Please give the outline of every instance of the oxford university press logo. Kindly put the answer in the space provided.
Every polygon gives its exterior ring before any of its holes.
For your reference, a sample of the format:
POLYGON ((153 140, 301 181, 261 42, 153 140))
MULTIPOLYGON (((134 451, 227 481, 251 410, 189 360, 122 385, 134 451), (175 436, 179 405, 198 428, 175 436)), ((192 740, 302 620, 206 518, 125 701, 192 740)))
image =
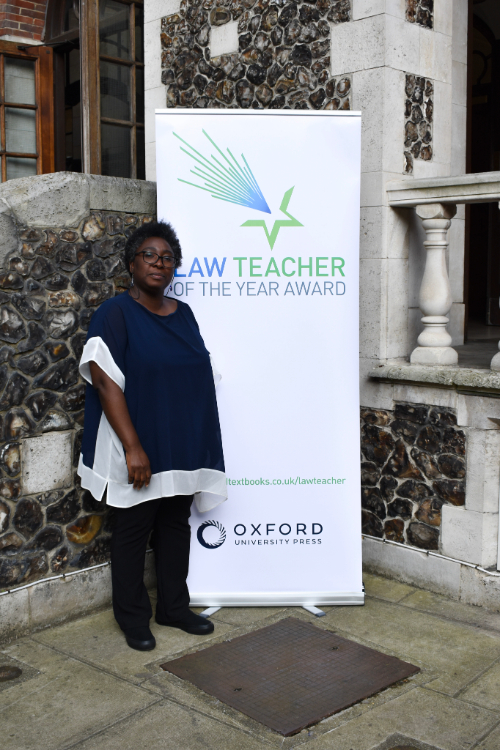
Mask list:
POLYGON ((203 523, 198 527, 197 536, 199 543, 204 547, 208 549, 215 549, 222 546, 226 538, 226 532, 223 526, 218 521, 210 520, 203 523), (211 537, 216 536, 216 541, 209 541, 208 533, 207 535, 208 539, 205 539, 204 533, 209 529, 215 529, 218 533, 218 537, 212 533, 211 537))
MULTIPOLYGON (((227 202, 244 206, 265 213, 271 214, 271 210, 244 155, 241 153, 241 164, 227 147, 227 156, 206 131, 201 130, 216 151, 218 155, 211 154, 210 160, 189 144, 177 134, 173 133, 184 145, 179 148, 195 162, 194 168, 190 172, 203 184, 198 184, 178 177, 179 181, 191 186, 208 192, 213 198, 227 202)), ((304 227, 288 210, 294 189, 292 187, 285 191, 279 209, 287 218, 275 220, 270 232, 264 219, 249 219, 240 226, 245 227, 252 227, 263 228, 269 245, 272 252, 281 227, 304 227)))

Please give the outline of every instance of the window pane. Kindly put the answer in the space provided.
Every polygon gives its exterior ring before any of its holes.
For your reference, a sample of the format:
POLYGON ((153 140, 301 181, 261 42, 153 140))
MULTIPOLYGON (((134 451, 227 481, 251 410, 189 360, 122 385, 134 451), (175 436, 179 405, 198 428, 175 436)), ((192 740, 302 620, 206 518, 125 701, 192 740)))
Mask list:
POLYGON ((6 152, 29 153, 36 153, 36 114, 35 110, 29 110, 6 107, 5 112, 6 148, 6 152))
POLYGON ((32 176, 37 174, 36 158, 7 157, 7 180, 24 177, 32 176))
POLYGON ((100 63, 101 95, 101 116, 110 118, 130 121, 131 117, 130 76, 130 68, 127 66, 101 61, 100 63))
POLYGON ((129 26, 130 14, 130 6, 111 0, 100 0, 99 9, 100 55, 106 55, 122 58, 130 58, 130 30, 129 26))
POLYGON ((79 5, 78 0, 66 0, 64 12, 63 31, 68 31, 79 28, 79 5))
POLYGON ((145 172, 145 137, 144 130, 137 128, 136 131, 136 147, 137 169, 137 179, 146 179, 145 172))
POLYGON ((135 8, 135 57, 137 62, 144 62, 143 30, 143 8, 136 5, 135 8))
POLYGON ((144 69, 136 67, 136 121, 142 123, 144 122, 144 69))
POLYGON ((35 65, 34 61, 16 59, 5 57, 5 101, 15 103, 35 105, 35 65))
POLYGON ((79 49, 73 49, 65 53, 65 89, 64 93, 65 115, 65 166, 68 171, 81 172, 82 167, 81 146, 81 118, 80 95, 80 56, 79 49))
POLYGON ((105 175, 123 177, 131 177, 131 153, 130 128, 102 123, 101 128, 101 173, 105 175))

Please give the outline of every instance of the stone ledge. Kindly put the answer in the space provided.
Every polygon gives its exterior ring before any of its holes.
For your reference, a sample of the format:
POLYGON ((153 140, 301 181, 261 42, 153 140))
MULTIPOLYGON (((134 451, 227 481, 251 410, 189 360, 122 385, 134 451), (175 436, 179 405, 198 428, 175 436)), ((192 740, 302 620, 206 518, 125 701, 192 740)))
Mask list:
POLYGON ((387 183, 386 188, 389 200, 389 205, 395 208, 400 207, 414 207, 418 205, 432 203, 472 203, 495 202, 500 200, 500 172, 488 172, 484 173, 466 174, 448 177, 430 178, 413 180, 391 181, 387 183))
POLYGON ((494 372, 490 370, 443 366, 435 366, 413 365, 409 363, 387 363, 374 368, 368 373, 369 377, 389 382, 417 383, 421 385, 438 386, 455 390, 471 392, 481 395, 491 394, 496 397, 500 397, 500 373, 494 372))
POLYGON ((15 220, 23 225, 41 228, 56 226, 63 228, 75 228, 91 210, 154 214, 156 210, 156 184, 151 182, 114 177, 90 175, 70 172, 58 172, 49 174, 9 180, 0 186, 1 213, 10 213, 15 220))
MULTIPOLYGON (((65 576, 56 576, 15 589, 0 596, 0 642, 4 642, 91 614, 110 607, 112 603, 111 588, 111 569, 109 563, 84 570, 71 573, 65 576)), ((153 554, 147 554, 145 562, 145 584, 148 589, 153 588, 156 584, 153 554)))

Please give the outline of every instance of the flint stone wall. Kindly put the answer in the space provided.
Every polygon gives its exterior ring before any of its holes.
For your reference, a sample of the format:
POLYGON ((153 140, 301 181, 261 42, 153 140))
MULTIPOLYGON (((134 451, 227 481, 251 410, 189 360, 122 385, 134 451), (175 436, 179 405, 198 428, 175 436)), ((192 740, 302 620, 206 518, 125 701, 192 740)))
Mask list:
POLYGON ((411 23, 415 23, 429 29, 433 29, 433 22, 434 0, 406 0, 406 20, 411 23))
POLYGON ((365 408, 361 409, 362 483, 362 527, 365 534, 429 550, 441 550, 441 510, 443 505, 464 506, 466 487, 466 433, 457 427, 456 410, 433 406, 401 403, 396 405, 394 411, 365 408))
POLYGON ((182 0, 179 11, 163 18, 161 26, 162 64, 161 82, 167 86, 167 107, 283 109, 350 109, 350 77, 332 78, 330 72, 330 23, 343 23, 351 20, 351 0, 311 0, 304 2, 258 0, 182 0), (212 29, 237 21, 238 49, 231 53, 213 57, 210 49, 212 29))
POLYGON ((406 74, 405 79, 405 120, 404 143, 404 173, 412 174, 414 166, 414 159, 421 159, 425 161, 432 161, 433 151, 433 138, 434 82, 424 77, 406 74))
POLYGON ((82 490, 76 473, 83 427, 85 386, 78 372, 78 364, 92 314, 103 301, 129 288, 129 277, 121 257, 127 236, 141 223, 151 220, 156 209, 156 185, 148 182, 70 173, 57 174, 12 180, 0 186, 0 456, 0 589, 12 588, 40 578, 75 569, 85 568, 108 560, 112 517, 104 506, 82 490))

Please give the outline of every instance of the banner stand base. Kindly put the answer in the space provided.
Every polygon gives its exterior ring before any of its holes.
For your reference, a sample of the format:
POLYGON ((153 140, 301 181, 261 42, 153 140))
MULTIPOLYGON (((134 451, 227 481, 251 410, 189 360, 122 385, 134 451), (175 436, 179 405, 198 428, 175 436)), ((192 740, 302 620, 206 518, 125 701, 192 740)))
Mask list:
POLYGON ((314 606, 310 605, 302 605, 302 608, 311 613, 317 617, 322 617, 326 615, 326 613, 322 610, 314 606))
POLYGON ((191 592, 190 597, 190 608, 201 608, 205 612, 206 608, 237 607, 302 607, 341 606, 363 606, 365 594, 363 589, 356 591, 311 591, 281 592, 277 591, 269 592, 251 592, 203 593, 191 592))
MULTIPOLYGON (((302 605, 302 608, 309 612, 317 617, 322 617, 326 615, 324 611, 314 606, 310 605, 302 605)), ((214 606, 206 609, 200 613, 201 617, 207 618, 219 611, 222 608, 219 606, 214 606)))
POLYGON ((209 617, 221 609, 221 607, 219 606, 213 606, 215 607, 210 607, 206 609, 202 612, 200 614, 201 617, 207 618, 209 617))

